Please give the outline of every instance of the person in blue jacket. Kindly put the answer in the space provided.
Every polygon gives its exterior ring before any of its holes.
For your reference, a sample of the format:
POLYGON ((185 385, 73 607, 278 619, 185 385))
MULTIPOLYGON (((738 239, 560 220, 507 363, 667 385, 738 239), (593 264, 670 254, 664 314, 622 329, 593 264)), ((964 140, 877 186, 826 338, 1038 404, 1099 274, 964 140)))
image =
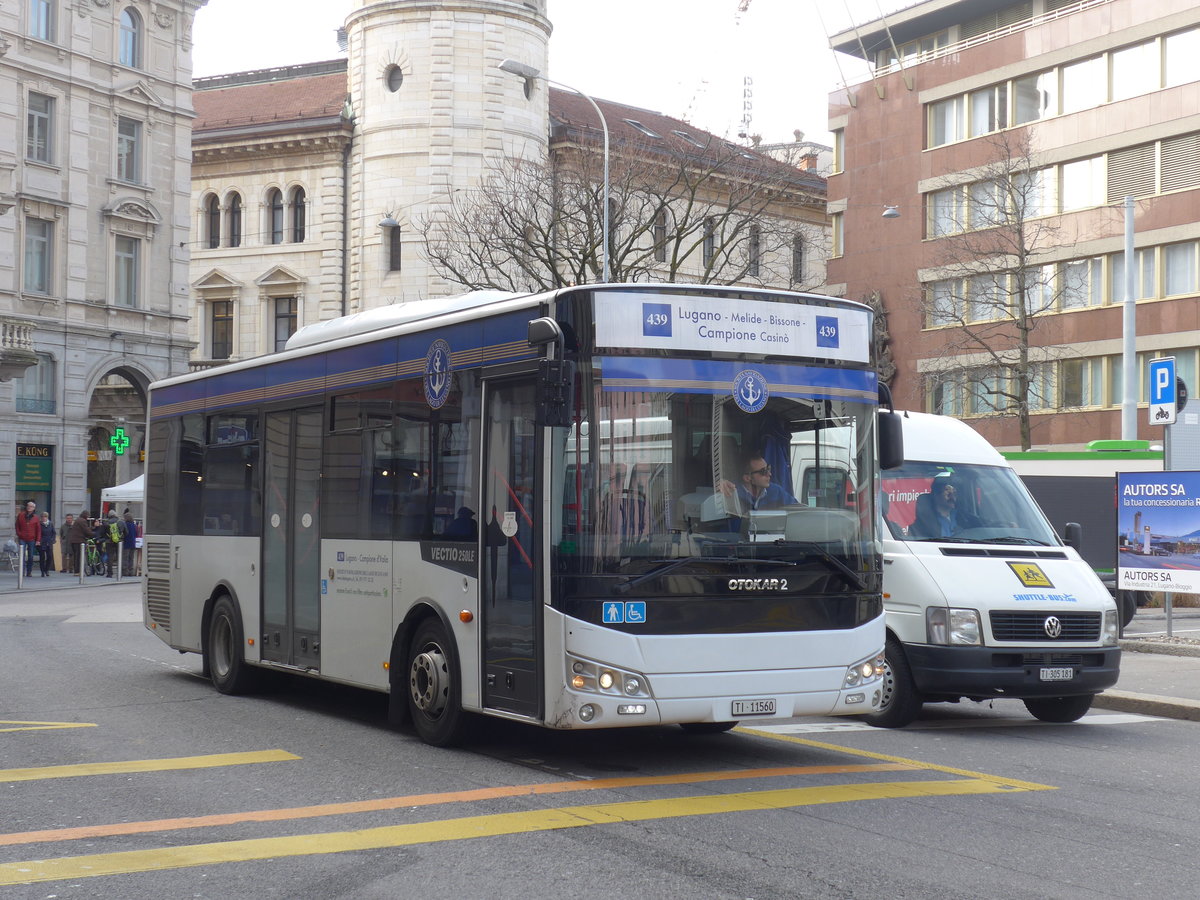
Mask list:
POLYGON ((786 506, 795 505, 799 502, 785 486, 772 481, 772 469, 760 454, 752 454, 746 458, 743 466, 742 483, 735 487, 727 481, 722 486, 724 492, 728 495, 735 492, 744 509, 757 510, 778 509, 786 506))

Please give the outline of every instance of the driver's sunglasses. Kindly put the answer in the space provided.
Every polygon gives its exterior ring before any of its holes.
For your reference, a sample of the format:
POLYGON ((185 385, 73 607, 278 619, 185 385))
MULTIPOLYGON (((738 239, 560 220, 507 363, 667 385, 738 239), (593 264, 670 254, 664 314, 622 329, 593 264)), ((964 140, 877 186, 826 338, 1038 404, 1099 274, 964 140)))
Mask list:
POLYGON ((772 470, 770 466, 765 466, 755 470, 751 470, 749 474, 753 476, 754 475, 772 475, 772 470))

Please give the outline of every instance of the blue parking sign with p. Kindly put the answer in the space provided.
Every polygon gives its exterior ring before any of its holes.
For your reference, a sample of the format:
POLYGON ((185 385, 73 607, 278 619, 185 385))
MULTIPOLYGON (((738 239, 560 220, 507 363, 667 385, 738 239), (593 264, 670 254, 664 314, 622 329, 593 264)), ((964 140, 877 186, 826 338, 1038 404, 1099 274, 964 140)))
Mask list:
POLYGON ((1150 360, 1148 369, 1149 393, 1149 408, 1150 424, 1155 425, 1175 424, 1176 416, 1176 369, 1174 356, 1150 360))

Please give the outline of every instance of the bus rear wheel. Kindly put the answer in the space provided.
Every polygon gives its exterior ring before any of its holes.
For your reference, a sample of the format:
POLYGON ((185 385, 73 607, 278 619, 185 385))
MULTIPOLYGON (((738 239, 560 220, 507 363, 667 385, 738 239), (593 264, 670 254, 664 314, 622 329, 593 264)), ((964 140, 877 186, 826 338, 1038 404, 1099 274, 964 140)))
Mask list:
POLYGON ((681 723, 680 726, 684 732, 695 735, 716 734, 727 732, 737 726, 738 722, 734 721, 726 722, 709 722, 681 723))
POLYGON ((214 605, 209 622, 208 637, 204 648, 205 666, 216 689, 225 694, 235 695, 250 692, 257 684, 257 672, 244 661, 244 639, 240 613, 234 601, 227 595, 221 595, 214 605))
POLYGON ((462 741, 467 731, 467 714, 461 709, 461 685, 454 647, 440 621, 430 618, 423 621, 416 630, 410 648, 406 670, 408 674, 408 698, 411 721, 418 735, 424 742, 436 746, 451 746, 462 741))

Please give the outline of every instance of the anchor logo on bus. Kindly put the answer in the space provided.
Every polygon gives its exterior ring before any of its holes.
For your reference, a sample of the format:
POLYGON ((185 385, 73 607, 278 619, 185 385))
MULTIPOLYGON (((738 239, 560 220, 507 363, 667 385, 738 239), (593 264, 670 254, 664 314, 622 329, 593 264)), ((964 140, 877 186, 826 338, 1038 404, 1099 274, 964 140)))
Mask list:
POLYGON ((735 377, 732 392, 735 402, 739 408, 748 413, 755 413, 762 410, 766 404, 769 394, 767 382, 761 374, 753 370, 744 370, 735 377))
POLYGON ((447 341, 439 339, 431 344, 426 357, 424 384, 424 390, 427 401, 431 408, 440 408, 447 400, 451 381, 450 366, 450 348, 447 341))

